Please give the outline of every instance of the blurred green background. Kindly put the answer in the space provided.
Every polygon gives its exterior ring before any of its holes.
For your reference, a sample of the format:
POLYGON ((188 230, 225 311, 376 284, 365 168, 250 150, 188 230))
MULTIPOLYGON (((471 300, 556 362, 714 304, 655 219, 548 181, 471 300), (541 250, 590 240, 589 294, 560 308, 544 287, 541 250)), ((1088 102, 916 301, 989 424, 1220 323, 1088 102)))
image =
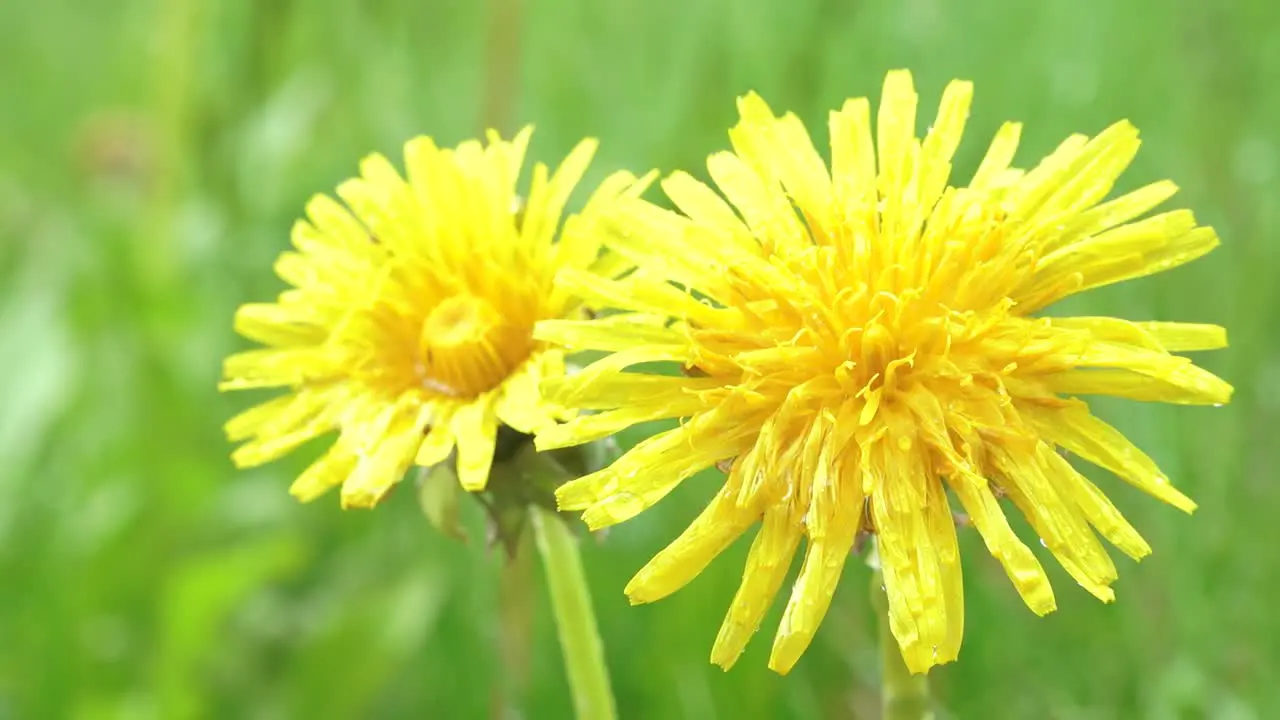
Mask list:
MULTIPOLYGON (((586 184, 619 167, 701 170, 703 156, 726 145, 736 95, 750 89, 801 115, 824 143, 826 111, 852 95, 877 95, 886 69, 912 67, 929 117, 948 78, 975 79, 978 97, 956 173, 965 179, 1001 120, 1027 121, 1019 164, 1029 164, 1072 131, 1095 132, 1119 117, 1134 120, 1147 141, 1123 187, 1171 177, 1184 188, 1176 201, 1218 228, 1225 245, 1197 264, 1072 301, 1069 311, 1221 323, 1230 329, 1232 348, 1200 358, 1238 387, 1234 403, 1219 410, 1102 402, 1099 412, 1136 438, 1202 506, 1188 518, 1104 477, 1101 483, 1156 549, 1141 566, 1120 558, 1119 602, 1101 606, 1052 567, 1061 609, 1044 620, 1030 614, 971 532, 965 538, 968 621, 961 661, 933 673, 944 718, 1280 718, 1280 531, 1280 436, 1280 220, 1280 13, 1270 1, 982 2, 563 0, 474 2, 293 0, 13 0, 0 6, 0 718, 565 718, 572 711, 537 561, 502 579, 500 553, 443 540, 424 520, 411 492, 398 492, 374 512, 340 512, 336 496, 299 506, 285 492, 307 452, 259 470, 234 472, 219 425, 254 398, 216 394, 220 358, 243 345, 229 328, 237 304, 270 299, 281 287, 269 268, 308 196, 334 188, 370 150, 392 154, 419 132, 451 144, 476 133, 486 112, 507 127, 535 122, 534 157, 555 162, 584 134, 604 140, 586 184), (526 658, 519 641, 522 617, 532 625, 526 658)), ((629 609, 621 592, 626 579, 690 520, 716 483, 707 477, 584 549, 623 718, 876 718, 876 665, 865 568, 853 564, 811 651, 786 679, 764 669, 776 611, 738 666, 726 675, 706 661, 746 553, 742 542, 684 591, 657 605, 629 609)))

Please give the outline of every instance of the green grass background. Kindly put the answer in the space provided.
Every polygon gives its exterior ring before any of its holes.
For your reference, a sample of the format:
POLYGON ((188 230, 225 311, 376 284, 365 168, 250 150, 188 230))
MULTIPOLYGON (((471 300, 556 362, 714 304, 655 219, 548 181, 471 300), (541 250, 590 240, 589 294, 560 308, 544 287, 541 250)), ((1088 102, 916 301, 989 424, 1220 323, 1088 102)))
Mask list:
MULTIPOLYGON (((17 0, 0 4, 0 718, 490 718, 505 690, 499 608, 533 619, 529 655, 507 663, 528 668, 504 717, 568 718, 569 695, 537 565, 523 594, 499 583, 501 558, 478 541, 462 547, 436 535, 406 491, 373 512, 340 512, 336 497, 298 506, 284 491, 307 453, 259 470, 234 472, 219 425, 251 399, 216 394, 220 358, 243 345, 229 329, 234 307, 278 292, 269 267, 307 198, 347 178, 367 151, 390 152, 419 132, 451 144, 475 134, 485 101, 488 12, 483 2, 288 0, 17 0)), ((750 89, 801 115, 824 143, 826 112, 851 95, 877 95, 886 69, 912 67, 927 116, 950 77, 976 80, 976 103, 956 175, 965 179, 1001 120, 1026 121, 1020 164, 1029 164, 1072 131, 1092 133, 1125 116, 1143 131, 1146 144, 1123 184, 1126 188, 1169 176, 1184 188, 1176 201, 1219 229, 1224 246, 1194 265, 1072 301, 1069 311, 1226 324, 1232 348, 1200 358, 1238 387, 1234 403, 1220 410, 1102 402, 1099 412, 1131 434, 1202 507, 1188 518, 1105 477, 1101 483, 1156 549, 1140 566, 1119 558, 1118 602, 1104 607, 1055 570, 1060 610, 1044 620, 1033 617, 973 536, 966 536, 967 635, 960 661, 933 673, 944 718, 1280 718, 1280 521, 1280 303, 1277 193, 1280 187, 1280 15, 1267 0, 980 2, 540 0, 499 24, 520 34, 518 78, 510 92, 495 90, 512 123, 536 123, 533 156, 556 161, 584 134, 604 141, 587 184, 620 167, 701 170, 705 154, 726 146, 736 95, 750 89)), ((690 520, 716 481, 693 480, 658 507, 584 550, 623 718, 876 718, 876 665, 865 568, 852 564, 813 647, 788 678, 764 669, 778 607, 732 673, 709 666, 706 658, 746 555, 739 543, 685 590, 658 605, 629 609, 621 592, 626 579, 690 520)))

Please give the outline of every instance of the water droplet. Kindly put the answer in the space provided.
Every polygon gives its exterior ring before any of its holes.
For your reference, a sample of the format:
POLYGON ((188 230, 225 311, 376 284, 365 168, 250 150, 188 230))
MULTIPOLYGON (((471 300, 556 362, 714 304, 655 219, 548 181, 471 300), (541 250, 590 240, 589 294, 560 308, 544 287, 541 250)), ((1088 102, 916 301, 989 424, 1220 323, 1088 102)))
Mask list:
POLYGON ((933 646, 932 647, 932 658, 935 660, 939 659, 938 658, 938 649, 936 645, 935 645, 933 646))
POLYGON ((887 592, 887 589, 885 585, 883 584, 881 584, 880 588, 882 592, 887 592))
POLYGON ((615 521, 622 519, 628 519, 640 513, 645 507, 643 499, 633 493, 624 491, 616 494, 608 499, 599 506, 602 512, 615 521))
POLYGON ((1039 541, 1041 545, 1041 546, 1046 548, 1048 547, 1046 541, 1042 538, 1041 537, 1039 541))
POLYGON ((1223 403, 1216 403, 1212 405, 1216 408, 1224 407, 1225 404, 1223 403))

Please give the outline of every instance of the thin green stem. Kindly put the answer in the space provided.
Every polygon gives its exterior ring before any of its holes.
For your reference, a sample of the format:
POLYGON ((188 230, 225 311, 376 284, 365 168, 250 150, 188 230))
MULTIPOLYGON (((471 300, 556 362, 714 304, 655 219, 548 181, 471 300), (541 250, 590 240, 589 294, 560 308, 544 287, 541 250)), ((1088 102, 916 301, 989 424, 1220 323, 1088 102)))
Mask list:
POLYGON ((499 657, 503 672, 492 699, 492 718, 518 717, 523 707, 530 671, 531 641, 535 601, 532 589, 534 585, 530 533, 526 530, 520 533, 515 552, 503 561, 499 577, 499 657))
POLYGON ((562 519, 554 512, 538 506, 531 506, 530 510, 536 543, 543 561, 577 717, 583 720, 611 720, 616 718, 616 710, 590 596, 578 549, 578 542, 562 519))
POLYGON ((873 570, 871 578, 871 599, 877 618, 881 665, 881 696, 883 720, 930 720, 934 719, 927 674, 913 675, 906 666, 898 644, 891 631, 889 617, 888 599, 878 555, 873 548, 868 561, 873 570))

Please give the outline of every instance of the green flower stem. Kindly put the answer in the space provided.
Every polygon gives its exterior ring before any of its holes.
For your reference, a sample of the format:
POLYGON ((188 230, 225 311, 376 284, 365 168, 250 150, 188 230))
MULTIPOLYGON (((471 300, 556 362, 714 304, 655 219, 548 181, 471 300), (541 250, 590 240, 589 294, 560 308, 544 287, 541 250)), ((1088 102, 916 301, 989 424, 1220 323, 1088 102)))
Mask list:
POLYGON ((530 532, 524 531, 518 538, 515 552, 502 563, 499 578, 499 658, 502 669, 501 679, 492 698, 493 718, 520 717, 530 676, 530 665, 535 599, 533 595, 534 581, 530 532))
POLYGON ((538 506, 532 506, 531 513, 536 543, 543 561, 577 717, 583 720, 611 720, 616 717, 616 710, 591 600, 575 538, 568 527, 556 513, 538 506))
POLYGON ((877 551, 873 548, 867 561, 873 570, 871 578, 871 599, 877 618, 881 665, 881 687, 882 719, 887 720, 933 720, 933 714, 927 674, 913 675, 906 666, 897 642, 890 629, 888 600, 877 551))

